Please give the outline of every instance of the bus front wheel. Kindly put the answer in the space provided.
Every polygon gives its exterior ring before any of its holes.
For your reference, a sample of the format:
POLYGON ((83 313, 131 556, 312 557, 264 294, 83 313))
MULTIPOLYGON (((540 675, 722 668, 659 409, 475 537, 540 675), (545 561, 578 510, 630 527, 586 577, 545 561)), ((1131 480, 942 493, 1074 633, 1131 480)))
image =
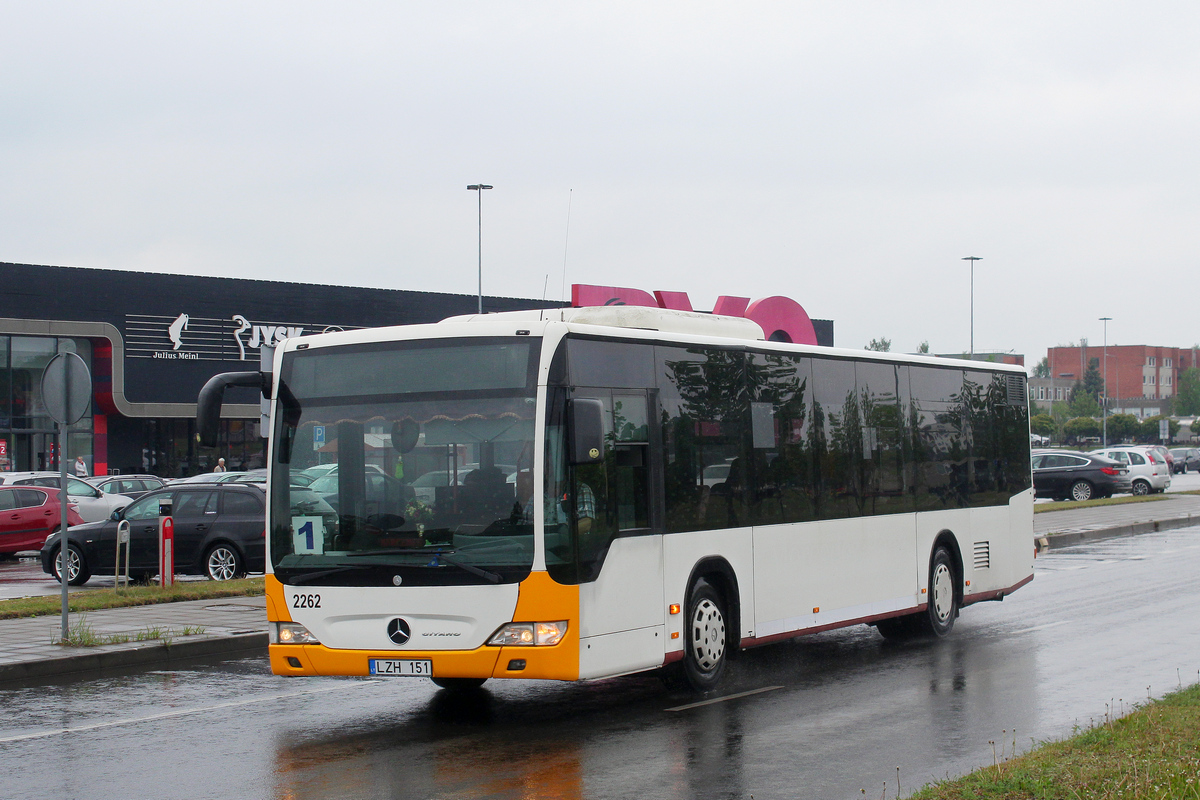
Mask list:
POLYGON ((682 676, 686 685, 694 691, 704 692, 715 688, 720 681, 726 666, 728 654, 727 612, 724 600, 719 592, 703 578, 695 582, 689 595, 686 621, 684 658, 682 664, 682 676))

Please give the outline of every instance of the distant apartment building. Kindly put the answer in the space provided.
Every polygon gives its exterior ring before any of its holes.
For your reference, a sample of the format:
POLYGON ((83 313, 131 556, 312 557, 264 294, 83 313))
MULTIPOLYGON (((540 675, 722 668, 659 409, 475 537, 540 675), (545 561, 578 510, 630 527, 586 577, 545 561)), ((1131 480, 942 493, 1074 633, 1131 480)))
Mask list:
POLYGON ((1105 347, 1086 344, 1082 346, 1049 348, 1047 355, 1050 377, 1031 381, 1032 400, 1037 401, 1065 400, 1076 380, 1081 379, 1092 359, 1096 360, 1102 376, 1106 379, 1106 393, 1112 413, 1129 413, 1143 418, 1168 411, 1170 398, 1175 394, 1179 376, 1189 368, 1200 365, 1200 349, 1150 346, 1146 345, 1108 345, 1107 350, 1107 373, 1105 369, 1105 347))

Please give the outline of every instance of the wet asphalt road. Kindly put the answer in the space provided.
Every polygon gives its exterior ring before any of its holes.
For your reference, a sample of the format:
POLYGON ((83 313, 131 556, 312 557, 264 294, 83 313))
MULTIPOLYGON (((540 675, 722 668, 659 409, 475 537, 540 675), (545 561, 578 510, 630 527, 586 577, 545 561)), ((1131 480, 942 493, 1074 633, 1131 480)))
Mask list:
POLYGON ((1200 678, 1200 625, 1196 620, 1200 527, 1082 545, 1038 558, 1036 581, 1002 603, 980 604, 964 611, 951 637, 939 643, 891 645, 866 626, 836 631, 744 653, 716 701, 688 708, 697 698, 667 693, 652 676, 582 684, 491 682, 476 694, 456 698, 419 679, 365 680, 275 678, 261 659, 195 664, 186 669, 94 678, 65 684, 0 689, 0 797, 41 798, 135 797, 224 798, 847 798, 896 794, 897 765, 904 794, 929 781, 991 763, 994 757, 1028 749, 1032 741, 1056 737, 1200 678))

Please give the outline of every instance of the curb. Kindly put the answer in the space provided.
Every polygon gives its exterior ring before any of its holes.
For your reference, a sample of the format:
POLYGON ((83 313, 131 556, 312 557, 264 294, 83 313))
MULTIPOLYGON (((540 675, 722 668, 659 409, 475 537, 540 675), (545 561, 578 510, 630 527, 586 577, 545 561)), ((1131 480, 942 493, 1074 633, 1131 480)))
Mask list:
POLYGON ((1200 515, 1190 515, 1136 523, 1108 528, 1078 531, 1072 531, 1035 535, 1035 540, 1040 550, 1050 549, 1072 545, 1087 541, 1124 536, 1137 535, 1200 525, 1200 515))
POLYGON ((169 643, 153 642, 133 649, 103 650, 74 654, 62 657, 0 665, 0 683, 29 680, 116 668, 157 665, 197 657, 242 653, 252 651, 265 654, 269 638, 266 632, 215 637, 209 637, 169 643))

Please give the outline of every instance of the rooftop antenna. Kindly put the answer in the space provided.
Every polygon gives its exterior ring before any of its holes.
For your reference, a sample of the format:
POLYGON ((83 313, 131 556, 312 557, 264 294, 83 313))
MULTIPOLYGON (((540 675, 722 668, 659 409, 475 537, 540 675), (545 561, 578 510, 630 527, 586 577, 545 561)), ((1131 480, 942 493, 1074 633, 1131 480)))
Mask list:
POLYGON ((564 258, 562 278, 562 284, 560 296, 560 302, 565 302, 565 287, 567 267, 567 259, 569 240, 569 229, 571 213, 571 208, 573 196, 573 189, 569 190, 568 210, 566 226, 566 234, 564 244, 564 258))

